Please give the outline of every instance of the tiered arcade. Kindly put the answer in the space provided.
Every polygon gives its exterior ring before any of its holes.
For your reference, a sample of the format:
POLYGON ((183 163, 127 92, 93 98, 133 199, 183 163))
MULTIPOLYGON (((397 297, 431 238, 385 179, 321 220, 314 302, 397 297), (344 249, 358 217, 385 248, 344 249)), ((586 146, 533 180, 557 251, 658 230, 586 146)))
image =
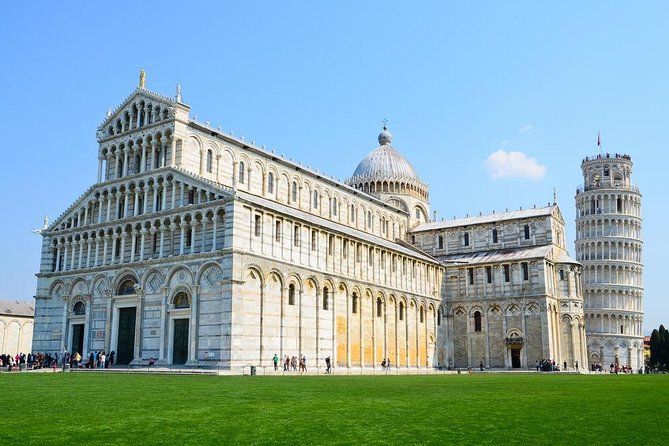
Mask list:
POLYGON ((583 265, 583 281, 588 352, 590 363, 615 364, 636 369, 643 365, 643 309, 642 305, 643 287, 642 280, 641 195, 637 187, 631 183, 632 161, 628 155, 606 154, 584 159, 582 163, 584 182, 576 193, 576 257, 583 265))

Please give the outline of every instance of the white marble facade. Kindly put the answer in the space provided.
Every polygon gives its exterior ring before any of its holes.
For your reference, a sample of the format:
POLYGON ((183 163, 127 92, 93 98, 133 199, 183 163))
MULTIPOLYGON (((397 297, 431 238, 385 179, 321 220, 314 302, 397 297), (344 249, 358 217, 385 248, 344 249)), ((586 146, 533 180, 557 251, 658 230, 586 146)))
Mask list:
POLYGON ((641 194, 638 188, 631 181, 633 164, 630 156, 621 154, 600 154, 583 160, 582 167, 584 182, 576 193, 576 253, 578 261, 583 264, 583 280, 589 359, 591 363, 601 363, 607 368, 611 364, 631 367, 635 370, 644 366, 643 351, 643 286, 641 194))
MULTIPOLYGON (((531 262, 533 293, 519 293, 510 298, 505 285, 499 284, 500 299, 493 301, 483 285, 469 300, 456 290, 450 276, 462 274, 460 264, 443 263, 459 250, 438 252, 424 240, 444 230, 429 221, 429 191, 406 159, 392 147, 392 135, 384 128, 379 137, 379 146, 364 158, 349 181, 341 182, 192 118, 179 90, 173 99, 139 86, 114 112, 110 112, 98 130, 98 182, 85 191, 43 234, 42 258, 37 287, 33 351, 115 351, 119 363, 142 364, 152 357, 160 364, 210 365, 234 370, 249 365, 270 365, 273 355, 306 356, 309 366, 322 365, 328 356, 336 366, 363 369, 379 367, 384 358, 399 367, 428 368, 438 365, 470 365, 485 357, 489 368, 513 368, 517 359, 501 358, 519 346, 513 343, 481 355, 481 344, 470 338, 466 360, 462 357, 462 337, 468 335, 456 328, 458 308, 471 314, 477 302, 488 315, 495 301, 509 316, 499 329, 491 323, 489 345, 525 339, 522 367, 562 350, 565 361, 579 357, 581 346, 568 340, 579 338, 582 318, 580 288, 552 281, 560 267, 574 284, 581 268, 564 253, 564 232, 556 232, 559 210, 551 206, 549 215, 513 218, 512 223, 542 221, 551 235, 536 235, 536 247, 549 247, 537 257, 514 258, 514 276, 523 261, 531 262)), ((467 259, 480 275, 477 259, 467 259)))
POLYGON ((444 343, 438 346, 440 363, 453 367, 518 368, 531 368, 544 358, 562 364, 566 361, 568 369, 587 367, 586 346, 580 264, 569 257, 566 250, 564 221, 557 205, 553 204, 545 207, 427 223, 419 226, 410 234, 416 246, 444 262, 446 269, 442 292, 443 332, 438 338, 444 343))

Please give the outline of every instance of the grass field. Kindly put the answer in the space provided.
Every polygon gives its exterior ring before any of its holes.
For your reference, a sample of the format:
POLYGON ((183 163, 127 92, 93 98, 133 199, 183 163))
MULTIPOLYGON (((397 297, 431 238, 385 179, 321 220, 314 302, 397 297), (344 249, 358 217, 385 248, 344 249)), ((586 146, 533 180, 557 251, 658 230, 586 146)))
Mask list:
POLYGON ((209 376, 131 375, 101 373, 36 373, 8 374, 0 374, 0 391, 4 400, 0 420, 0 436, 5 444, 69 444, 73 443, 158 444, 284 443, 289 444, 431 443, 506 444, 666 444, 669 428, 666 408, 669 401, 669 375, 649 376, 596 376, 517 374, 398 376, 213 377, 209 376))

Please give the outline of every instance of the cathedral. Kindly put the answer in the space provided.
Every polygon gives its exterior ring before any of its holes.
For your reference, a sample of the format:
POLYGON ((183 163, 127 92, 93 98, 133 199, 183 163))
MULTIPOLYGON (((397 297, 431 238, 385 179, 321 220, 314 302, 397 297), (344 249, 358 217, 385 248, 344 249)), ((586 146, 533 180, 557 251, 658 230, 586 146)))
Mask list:
POLYGON ((392 145, 392 135, 385 126, 378 137, 378 146, 365 156, 347 181, 342 182, 192 118, 178 86, 174 98, 148 90, 142 72, 138 88, 107 116, 97 130, 98 152, 97 180, 42 233, 43 241, 37 284, 33 352, 69 352, 115 351, 118 364, 144 365, 153 357, 159 365, 211 366, 237 371, 250 365, 269 366, 274 356, 305 356, 308 367, 323 366, 328 356, 336 367, 362 371, 381 367, 382 360, 402 369, 464 368, 511 369, 533 368, 541 359, 588 365, 581 264, 568 255, 565 244, 565 223, 556 202, 543 207, 438 221, 430 220, 429 188, 406 158, 392 145))

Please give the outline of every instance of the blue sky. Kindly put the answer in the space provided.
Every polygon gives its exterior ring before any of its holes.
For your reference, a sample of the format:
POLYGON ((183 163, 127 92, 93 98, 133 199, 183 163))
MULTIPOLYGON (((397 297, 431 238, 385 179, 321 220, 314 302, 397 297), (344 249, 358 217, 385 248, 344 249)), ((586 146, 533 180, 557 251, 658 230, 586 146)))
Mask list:
POLYGON ((555 186, 568 227, 572 255, 575 187, 581 182, 580 163, 583 156, 596 153, 596 131, 601 130, 604 150, 630 153, 635 163, 634 179, 644 193, 645 331, 669 321, 669 302, 663 285, 668 246, 661 230, 667 219, 666 187, 661 180, 669 163, 666 144, 669 114, 668 4, 660 2, 562 2, 548 6, 532 2, 479 2, 475 5, 441 2, 211 2, 116 2, 98 6, 96 2, 16 2, 2 6, 0 17, 0 132, 3 136, 0 206, 0 236, 6 254, 0 258, 0 298, 25 300, 33 297, 40 252, 40 239, 28 231, 40 225, 43 214, 56 217, 95 181, 97 169, 95 132, 108 107, 117 106, 136 86, 139 67, 146 69, 148 88, 171 96, 178 81, 193 115, 342 179, 351 175, 359 160, 375 146, 382 120, 387 117, 396 148, 405 154, 431 188, 431 204, 442 218, 549 203, 555 186), (485 163, 491 154, 500 150, 523 153, 526 159, 512 161, 516 174, 531 172, 524 178, 497 178, 485 163))

